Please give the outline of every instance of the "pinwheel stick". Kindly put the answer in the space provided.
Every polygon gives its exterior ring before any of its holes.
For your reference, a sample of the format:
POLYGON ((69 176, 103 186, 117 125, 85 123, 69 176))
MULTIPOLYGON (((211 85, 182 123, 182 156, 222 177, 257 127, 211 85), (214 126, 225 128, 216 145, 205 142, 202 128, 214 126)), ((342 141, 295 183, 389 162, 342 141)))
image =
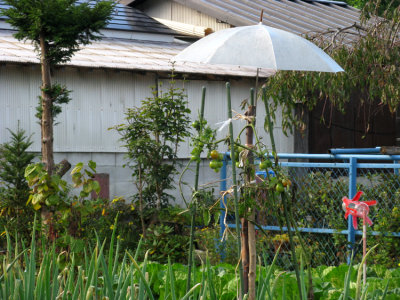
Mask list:
POLYGON ((367 237, 367 218, 366 220, 367 215, 367 211, 365 210, 364 209, 362 217, 363 219, 363 231, 362 235, 363 245, 363 258, 364 262, 363 267, 363 283, 365 287, 366 281, 366 266, 367 262, 364 259, 366 255, 366 247, 367 241, 366 243, 367 237))

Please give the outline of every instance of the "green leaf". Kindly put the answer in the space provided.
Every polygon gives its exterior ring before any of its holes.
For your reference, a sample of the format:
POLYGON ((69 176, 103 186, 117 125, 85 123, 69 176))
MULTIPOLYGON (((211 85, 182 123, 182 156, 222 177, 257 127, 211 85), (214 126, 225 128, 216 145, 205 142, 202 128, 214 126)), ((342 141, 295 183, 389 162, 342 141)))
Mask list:
POLYGON ((95 162, 91 160, 89 160, 88 165, 90 169, 94 172, 96 172, 96 162, 95 162))
POLYGON ((81 171, 83 167, 83 163, 81 162, 79 163, 75 166, 71 172, 71 176, 72 175, 76 173, 81 172, 81 171))
POLYGON ((28 180, 30 176, 28 175, 30 175, 37 170, 37 165, 35 164, 31 164, 27 166, 25 170, 24 176, 25 176, 28 180))
POLYGON ((205 226, 208 226, 209 222, 210 224, 211 219, 211 215, 208 209, 204 209, 203 212, 203 221, 205 226))
POLYGON ((91 172, 85 169, 84 171, 88 177, 92 178, 93 176, 94 178, 94 173, 91 172))
POLYGON ((92 181, 89 181, 83 185, 83 191, 86 193, 90 193, 92 190, 92 181))
POLYGON ((100 193, 100 189, 101 189, 99 182, 95 180, 94 179, 91 183, 92 190, 93 190, 98 194, 100 193))
POLYGON ((80 173, 74 173, 72 176, 72 182, 76 185, 74 186, 79 186, 82 182, 81 176, 82 177, 80 173))

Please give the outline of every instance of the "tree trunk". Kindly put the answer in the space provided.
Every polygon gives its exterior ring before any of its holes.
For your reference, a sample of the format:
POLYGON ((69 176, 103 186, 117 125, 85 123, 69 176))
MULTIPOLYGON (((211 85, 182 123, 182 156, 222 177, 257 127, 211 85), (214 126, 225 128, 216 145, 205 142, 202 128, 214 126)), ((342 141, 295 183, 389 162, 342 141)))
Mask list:
POLYGON ((54 169, 53 142, 53 128, 52 105, 52 101, 51 97, 48 92, 51 86, 50 64, 47 55, 47 45, 43 33, 40 36, 41 62, 41 73, 42 77, 41 96, 42 103, 41 136, 42 161, 45 165, 46 171, 51 175, 54 169))
MULTIPOLYGON (((41 96, 42 117, 40 122, 41 126, 41 143, 42 161, 45 166, 45 170, 51 175, 55 167, 53 152, 53 128, 52 105, 52 99, 48 92, 51 87, 50 63, 47 57, 47 46, 43 32, 40 35, 40 48, 41 52, 40 56, 41 62, 41 73, 42 77, 41 96)), ((57 238, 52 223, 53 213, 49 211, 48 207, 44 205, 41 210, 41 218, 42 220, 43 232, 51 242, 57 238)))
POLYGON ((60 163, 55 166, 55 174, 61 177, 63 177, 71 167, 71 164, 65 159, 63 159, 60 163))

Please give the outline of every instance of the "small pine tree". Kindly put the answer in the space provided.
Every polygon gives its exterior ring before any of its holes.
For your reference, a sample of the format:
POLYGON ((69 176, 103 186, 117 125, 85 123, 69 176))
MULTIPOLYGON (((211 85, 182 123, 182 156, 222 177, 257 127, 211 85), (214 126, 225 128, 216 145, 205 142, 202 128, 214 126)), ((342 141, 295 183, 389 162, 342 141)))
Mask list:
MULTIPOLYGON (((32 145, 31 137, 26 135, 25 131, 18 127, 16 132, 9 130, 12 139, 8 142, 0 145, 0 217, 1 215, 0 225, 6 226, 8 230, 12 233, 14 228, 21 232, 21 228, 26 228, 26 221, 32 221, 33 211, 31 205, 26 205, 29 195, 29 187, 24 176, 25 168, 35 159, 35 154, 28 152, 28 148, 32 145)), ((26 234, 29 236, 29 229, 26 234)))
POLYGON ((29 196, 29 187, 24 176, 25 168, 32 162, 35 157, 35 154, 27 152, 28 149, 32 144, 31 138, 26 136, 25 130, 18 128, 16 132, 9 130, 11 137, 11 141, 2 145, 0 149, 0 178, 4 192, 2 193, 0 206, 4 207, 4 203, 7 203, 7 206, 13 209, 21 209, 25 208, 27 200, 29 196))

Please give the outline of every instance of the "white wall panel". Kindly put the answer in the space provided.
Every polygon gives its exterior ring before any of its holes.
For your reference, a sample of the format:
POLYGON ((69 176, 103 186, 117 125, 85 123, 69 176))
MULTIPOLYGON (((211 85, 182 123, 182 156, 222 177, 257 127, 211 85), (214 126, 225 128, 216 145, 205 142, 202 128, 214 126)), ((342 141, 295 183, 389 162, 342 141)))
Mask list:
MULTIPOLYGON (((197 119, 200 110, 202 86, 206 86, 206 98, 204 115, 209 125, 216 130, 220 126, 216 124, 228 120, 227 109, 227 101, 226 84, 222 81, 200 81, 190 81, 183 84, 179 83, 180 87, 184 86, 188 97, 192 120, 197 119)), ((231 83, 231 92, 232 110, 238 113, 243 113, 240 107, 243 100, 249 100, 250 94, 250 88, 253 84, 253 80, 243 80, 239 81, 233 80, 231 83)), ((292 136, 285 136, 282 131, 281 124, 281 111, 277 110, 277 121, 274 125, 274 132, 277 150, 279 152, 293 152, 293 140, 292 136)), ((269 136, 264 130, 264 126, 265 110, 263 102, 259 101, 257 112, 257 120, 256 125, 260 139, 266 145, 268 149, 272 149, 269 136)), ((185 145, 181 145, 179 155, 179 157, 184 158, 190 156, 191 147, 188 139, 185 145)), ((237 137, 240 131, 247 123, 243 120, 233 120, 234 137, 237 137)), ((225 127, 222 131, 218 132, 218 139, 224 139, 228 134, 228 127, 225 127)), ((221 143, 218 149, 221 151, 227 151, 227 146, 221 143)), ((245 140, 245 131, 241 136, 243 143, 245 140)), ((165 87, 169 84, 166 79, 163 83, 165 87)))
MULTIPOLYGON (((120 137, 118 133, 108 128, 123 122, 126 109, 140 104, 140 100, 151 96, 151 87, 155 82, 155 75, 142 75, 131 72, 119 72, 111 70, 81 70, 70 68, 63 68, 56 71, 53 81, 66 85, 71 92, 72 101, 63 107, 62 113, 56 118, 54 130, 54 150, 60 152, 121 152, 125 150, 120 147, 118 141, 120 137)), ((28 135, 33 134, 34 143, 30 150, 35 151, 40 151, 40 127, 35 116, 37 103, 40 90, 40 73, 38 67, 8 66, 0 68, 0 143, 8 141, 10 136, 6 128, 16 130, 19 119, 21 128, 27 131, 28 135)))
MULTIPOLYGON (((120 136, 117 132, 108 128, 124 122, 126 108, 140 106, 140 101, 151 96, 151 88, 156 82, 155 75, 144 75, 131 72, 119 72, 111 70, 63 68, 55 72, 54 81, 67 85, 71 93, 72 101, 68 104, 63 106, 63 111, 56 119, 57 124, 54 129, 54 151, 59 152, 125 152, 119 141, 120 136)), ((40 151, 40 128, 35 117, 40 81, 40 74, 38 68, 15 66, 0 67, 0 106, 0 143, 9 140, 9 134, 5 128, 16 129, 19 119, 21 128, 25 129, 29 135, 33 134, 34 144, 30 150, 40 151)), ((194 80, 184 83, 191 111, 191 120, 197 118, 201 101, 201 89, 203 85, 207 88, 206 96, 205 116, 212 128, 217 128, 217 123, 227 120, 226 83, 222 81, 204 81, 194 80)), ((249 98, 249 90, 253 80, 231 81, 232 110, 241 113, 240 105, 243 100, 249 98)), ((293 152, 293 143, 291 137, 286 137, 282 134, 279 119, 274 130, 278 152, 293 152)), ((269 138, 263 130, 263 126, 265 113, 263 105, 259 105, 257 126, 260 136, 266 145, 270 147, 269 138)), ((190 147, 188 139, 186 143, 180 147, 179 157, 184 158, 190 156, 190 147)), ((245 121, 235 120, 233 124, 235 137, 244 125, 245 121)), ((162 80, 162 90, 167 91, 169 86, 169 80, 162 80)), ((227 127, 219 133, 217 138, 224 138, 228 133, 227 127)), ((221 145, 219 150, 226 150, 226 146, 221 145)), ((242 134, 243 142, 246 135, 242 134)))
POLYGON ((211 28, 215 31, 231 27, 229 24, 221 23, 214 18, 195 10, 189 8, 173 1, 165 0, 158 0, 156 1, 152 1, 152 3, 145 3, 141 5, 141 9, 147 14, 152 17, 170 20, 202 27, 211 28))
POLYGON ((108 128, 124 122, 125 112, 128 107, 132 107, 139 104, 141 97, 146 97, 151 95, 150 85, 154 83, 153 76, 146 76, 140 75, 130 72, 122 72, 110 70, 86 70, 68 69, 64 72, 59 74, 58 80, 66 83, 68 88, 73 90, 72 96, 73 100, 63 108, 63 112, 59 119, 61 122, 55 129, 55 151, 90 152, 121 152, 125 151, 120 146, 118 141, 120 137, 118 133, 114 130, 108 130, 108 128))
POLYGON ((0 143, 7 142, 11 136, 6 128, 16 131, 19 123, 20 128, 25 130, 27 135, 33 135, 32 139, 34 143, 31 148, 37 151, 40 150, 40 127, 35 116, 37 103, 40 92, 39 69, 34 67, 22 66, 8 66, 2 65, 0 68, 0 143))

